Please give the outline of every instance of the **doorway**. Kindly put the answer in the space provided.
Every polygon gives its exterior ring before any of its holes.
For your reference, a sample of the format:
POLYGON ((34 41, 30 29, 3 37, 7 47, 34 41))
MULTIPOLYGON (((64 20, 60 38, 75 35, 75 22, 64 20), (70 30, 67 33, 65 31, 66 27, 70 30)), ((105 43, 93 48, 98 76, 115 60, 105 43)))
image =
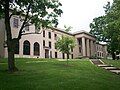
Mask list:
POLYGON ((45 49, 45 58, 49 58, 49 50, 47 49, 45 49))

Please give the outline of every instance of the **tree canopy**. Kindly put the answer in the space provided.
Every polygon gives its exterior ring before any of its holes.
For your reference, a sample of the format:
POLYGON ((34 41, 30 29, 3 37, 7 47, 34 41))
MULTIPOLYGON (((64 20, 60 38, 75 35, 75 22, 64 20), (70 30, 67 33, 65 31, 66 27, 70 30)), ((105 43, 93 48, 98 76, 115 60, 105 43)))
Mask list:
POLYGON ((14 50, 15 46, 19 41, 21 38, 23 34, 23 28, 27 27, 25 26, 29 26, 33 24, 34 24, 36 28, 37 31, 38 29, 39 31, 40 27, 46 28, 44 27, 50 27, 55 26, 55 28, 58 24, 58 17, 64 12, 60 9, 60 5, 61 6, 63 5, 57 0, 0 0, 0 18, 4 18, 5 22, 5 27, 7 39, 8 55, 8 67, 9 71, 15 71, 16 67, 15 69, 14 56, 14 50), (19 16, 20 19, 21 17, 22 25, 20 27, 19 33, 17 37, 15 38, 12 37, 10 21, 11 17, 13 16, 15 15, 19 16))
POLYGON ((69 55, 72 51, 75 45, 75 41, 72 37, 63 35, 60 39, 59 37, 56 43, 56 46, 59 51, 63 53, 67 54, 67 66, 68 64, 68 59, 69 55))
POLYGON ((56 46, 59 51, 67 54, 70 54, 71 50, 71 48, 72 50, 75 45, 74 39, 72 37, 66 36, 62 36, 60 39, 59 37, 56 43, 56 46))
POLYGON ((98 17, 93 19, 93 21, 90 25, 91 30, 90 33, 96 36, 99 43, 100 42, 102 41, 107 43, 109 52, 112 54, 113 59, 115 59, 115 53, 116 51, 120 52, 120 0, 114 0, 111 6, 109 1, 108 4, 104 7, 105 9, 105 15, 103 16, 98 17))

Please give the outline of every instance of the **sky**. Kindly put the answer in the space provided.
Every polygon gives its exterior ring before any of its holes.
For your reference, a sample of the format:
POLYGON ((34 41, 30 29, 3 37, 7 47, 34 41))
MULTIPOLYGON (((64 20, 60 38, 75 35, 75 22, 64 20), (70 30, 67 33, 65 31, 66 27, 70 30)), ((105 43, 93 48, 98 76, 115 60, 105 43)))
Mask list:
POLYGON ((59 23, 58 28, 64 29, 64 25, 73 27, 71 32, 74 32, 82 30, 89 32, 90 31, 89 24, 92 22, 93 18, 104 15, 104 10, 103 5, 104 7, 107 3, 107 1, 110 1, 112 3, 113 0, 59 0, 62 4, 62 5, 61 9, 63 10, 63 14, 62 15, 59 19, 59 23))

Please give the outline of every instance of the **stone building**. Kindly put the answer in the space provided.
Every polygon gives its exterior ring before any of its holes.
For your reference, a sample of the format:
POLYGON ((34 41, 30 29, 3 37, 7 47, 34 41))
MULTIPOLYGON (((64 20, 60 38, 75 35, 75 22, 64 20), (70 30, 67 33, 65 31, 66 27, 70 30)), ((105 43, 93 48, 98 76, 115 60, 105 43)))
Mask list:
MULTIPOLYGON (((16 46, 15 57, 19 57, 36 58, 66 58, 67 56, 67 55, 63 53, 58 51, 55 46, 55 45, 57 38, 63 36, 61 35, 66 35, 75 38, 76 45, 72 51, 72 52, 69 56, 69 58, 76 58, 80 56, 85 57, 90 57, 95 55, 96 54, 100 57, 106 57, 107 53, 106 46, 101 44, 96 44, 96 40, 95 36, 94 36, 87 32, 83 31, 81 31, 73 33, 68 33, 62 30, 56 28, 48 29, 43 29, 36 33, 35 26, 33 25, 29 26, 27 26, 24 30, 23 34, 24 34, 20 40, 18 45, 16 46), (98 49, 99 46, 102 49, 98 49), (103 47, 105 48, 102 48, 103 47)), ((4 20, 2 20, 4 19, 0 20, 0 34, 1 38, 0 39, 0 57, 7 57, 7 47, 5 47, 5 43, 6 39, 5 29, 4 20)), ((19 32, 20 27, 22 23, 18 16, 13 16, 11 19, 11 24, 12 34, 13 38, 17 37, 19 32)))

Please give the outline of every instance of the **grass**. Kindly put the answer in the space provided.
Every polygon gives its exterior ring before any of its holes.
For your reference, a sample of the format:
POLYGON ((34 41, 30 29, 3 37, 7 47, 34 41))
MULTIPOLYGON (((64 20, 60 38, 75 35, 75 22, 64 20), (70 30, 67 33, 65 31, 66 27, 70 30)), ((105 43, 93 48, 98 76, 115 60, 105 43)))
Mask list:
POLYGON ((2 59, 1 61, 0 59, 0 90, 119 90, 120 88, 120 75, 118 75, 111 73, 110 72, 91 64, 88 60, 84 60, 70 61, 68 66, 66 66, 66 62, 63 61, 59 61, 51 59, 16 59, 16 66, 21 70, 12 74, 5 71, 7 67, 6 59, 2 59))
POLYGON ((113 65, 117 67, 120 67, 120 60, 103 60, 106 64, 113 65))

